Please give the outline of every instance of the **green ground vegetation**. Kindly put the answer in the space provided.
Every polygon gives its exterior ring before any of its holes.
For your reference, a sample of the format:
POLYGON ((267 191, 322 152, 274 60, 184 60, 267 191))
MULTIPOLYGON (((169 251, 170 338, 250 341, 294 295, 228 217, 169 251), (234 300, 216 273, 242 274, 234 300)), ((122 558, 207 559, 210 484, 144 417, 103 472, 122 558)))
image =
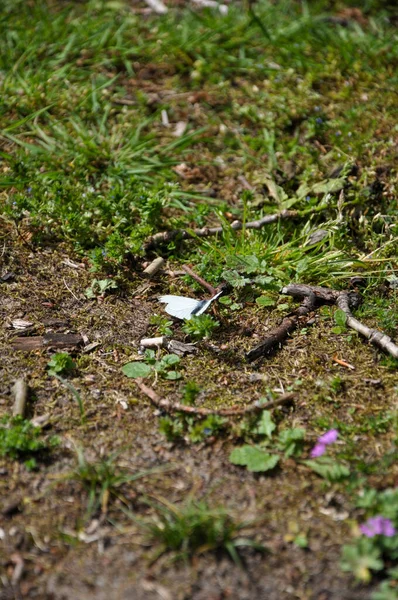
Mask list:
MULTIPOLYGON (((33 279, 10 285, 10 301, 26 308, 41 292, 28 287, 45 283, 44 307, 37 313, 38 329, 50 302, 80 332, 98 331, 99 348, 49 355, 45 349, 18 359, 4 341, 6 381, 29 372, 38 390, 38 411, 55 413, 49 424, 62 439, 62 450, 71 461, 69 437, 94 450, 101 439, 102 453, 91 461, 79 449, 77 465, 62 475, 59 488, 83 497, 74 523, 106 518, 112 504, 111 526, 122 535, 126 515, 150 533, 146 542, 189 561, 207 552, 226 552, 240 565, 239 545, 259 550, 260 529, 252 529, 250 539, 240 537, 239 496, 231 510, 220 507, 216 486, 204 486, 203 501, 165 501, 154 488, 127 490, 152 472, 139 463, 133 474, 114 461, 126 449, 146 458, 147 449, 137 450, 141 434, 170 460, 174 450, 183 462, 215 443, 221 451, 233 499, 242 480, 253 489, 272 477, 276 488, 306 473, 314 500, 328 493, 344 495, 350 516, 338 535, 342 569, 364 584, 365 599, 391 600, 397 588, 397 536, 362 536, 358 524, 378 515, 398 529, 398 508, 393 483, 397 456, 396 361, 372 348, 346 326, 344 315, 333 307, 322 307, 315 324, 298 330, 282 353, 250 369, 243 357, 257 335, 290 313, 295 303, 279 294, 285 284, 297 282, 347 289, 354 274, 362 277, 362 303, 355 316, 396 338, 398 309, 397 164, 398 37, 392 4, 368 0, 359 8, 343 2, 267 1, 230 3, 227 14, 179 2, 164 15, 143 12, 126 0, 74 2, 3 0, 0 18, 2 41, 0 52, 0 240, 5 261, 0 276, 27 268, 33 279), (156 387, 158 393, 188 406, 218 407, 243 402, 274 400, 280 392, 292 392, 301 399, 292 413, 281 409, 234 422, 223 417, 157 413, 153 422, 132 412, 143 402, 133 383, 138 378, 156 387), (217 302, 216 317, 205 314, 181 325, 164 315, 154 299, 162 293, 188 295, 203 294, 189 276, 175 276, 185 262, 214 286, 227 281, 231 291, 217 302), (198 355, 181 357, 163 350, 137 353, 137 341, 146 332, 198 343, 198 355), (141 278, 145 263, 159 255, 168 260, 168 272, 150 282, 141 278), (309 457, 320 434, 336 428, 340 439, 321 456, 309 457), (147 245, 154 233, 190 229, 190 240, 177 234, 162 245, 147 245), (257 229, 246 224, 285 210, 295 215, 257 229), (62 280, 59 264, 72 256, 74 279, 62 280), (201 237, 192 230, 220 225, 223 231, 215 237, 201 237), (123 396, 137 443, 122 418, 118 394, 123 396), (331 363, 341 350, 347 369, 331 363), (133 298, 135 324, 125 326, 133 298), (230 227, 235 218, 242 222, 239 231, 230 227), (73 299, 64 302, 65 285, 73 299), (370 589, 377 575, 380 589, 370 589)), ((17 479, 22 460, 45 456, 58 463, 53 441, 26 420, 1 420, 0 455, 17 479)), ((304 554, 312 543, 302 522, 285 538, 304 554)), ((64 504, 64 522, 48 535, 66 531, 70 507, 64 504)), ((269 495, 258 510, 269 511, 274 490, 269 495)), ((28 464, 47 474, 45 460, 28 464)), ((331 578, 345 577, 335 561, 331 578)), ((274 507, 275 522, 284 523, 279 507, 274 507)), ((34 494, 34 481, 29 479, 26 494, 34 494)), ((11 305, 0 305, 6 320, 11 305)), ((164 483, 173 489, 173 479, 165 476, 164 483)), ((295 485, 300 495, 307 481, 295 485)))

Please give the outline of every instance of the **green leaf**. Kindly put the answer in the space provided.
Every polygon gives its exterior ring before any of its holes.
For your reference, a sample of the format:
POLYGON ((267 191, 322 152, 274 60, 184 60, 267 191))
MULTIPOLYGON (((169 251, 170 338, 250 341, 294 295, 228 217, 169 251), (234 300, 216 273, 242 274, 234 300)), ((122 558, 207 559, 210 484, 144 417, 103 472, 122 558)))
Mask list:
POLYGON ((312 193, 317 194, 324 194, 331 193, 339 191, 344 188, 345 182, 345 178, 336 179, 338 178, 334 179, 324 180, 316 184, 312 188, 312 193))
POLYGON ((235 271, 223 271, 222 276, 223 279, 229 283, 235 288, 242 288, 249 283, 250 283, 250 279, 244 277, 240 275, 235 271))
POLYGON ((397 588, 394 581, 386 580, 381 583, 379 590, 373 593, 370 600, 397 600, 397 588))
POLYGON ((342 310, 341 309, 337 309, 334 314, 334 319, 337 325, 341 327, 345 327, 347 321, 347 317, 346 313, 342 310))
POLYGON ((181 378, 182 376, 179 372, 175 371, 169 371, 164 374, 163 377, 168 380, 177 380, 181 378))
POLYGON ((264 410, 262 413, 260 418, 255 429, 256 433, 262 434, 267 436, 267 437, 271 438, 273 432, 276 428, 276 426, 272 419, 270 411, 264 410))
POLYGON ((290 305, 287 303, 282 303, 277 306, 277 310, 282 312, 283 311, 288 310, 290 309, 290 305))
POLYGON ((171 366, 180 362, 180 358, 178 355, 174 354, 169 354, 165 356, 164 356, 161 361, 166 367, 171 366))
POLYGON ((263 270, 261 269, 265 266, 264 261, 261 264, 257 256, 253 255, 244 256, 232 254, 227 257, 227 264, 230 268, 249 274, 255 273, 263 270))
POLYGON ((276 455, 272 455, 254 446, 245 445, 239 448, 235 448, 230 454, 229 459, 232 464, 246 466, 249 471, 256 472, 264 472, 273 469, 279 461, 279 457, 276 455))
POLYGON ((292 429, 287 429, 280 432, 278 437, 279 439, 279 448, 284 451, 287 457, 300 454, 302 449, 302 445, 305 435, 305 429, 301 428, 290 428, 292 429))
POLYGON ((331 458, 327 457, 322 457, 315 460, 307 460, 303 462, 308 466, 315 472, 322 477, 331 481, 339 481, 349 476, 350 474, 349 468, 342 464, 337 462, 331 458))
POLYGON ((58 352, 52 356, 51 360, 46 364, 49 369, 49 374, 52 375, 58 373, 66 373, 72 371, 76 366, 73 360, 70 355, 66 352, 58 352))
POLYGON ((256 305, 264 307, 275 306, 276 302, 276 299, 267 295, 263 295, 256 298, 256 305))
POLYGON ((346 329, 339 326, 335 327, 334 326, 331 330, 331 332, 337 335, 343 334, 345 330, 346 329))
POLYGON ((127 377, 132 378, 145 378, 149 376, 152 370, 150 366, 142 362, 137 361, 128 363, 122 367, 122 371, 127 377))
POLYGON ((282 282, 278 280, 277 280, 272 276, 258 275, 254 278, 254 282, 261 287, 265 289, 274 291, 278 292, 282 286, 282 282))

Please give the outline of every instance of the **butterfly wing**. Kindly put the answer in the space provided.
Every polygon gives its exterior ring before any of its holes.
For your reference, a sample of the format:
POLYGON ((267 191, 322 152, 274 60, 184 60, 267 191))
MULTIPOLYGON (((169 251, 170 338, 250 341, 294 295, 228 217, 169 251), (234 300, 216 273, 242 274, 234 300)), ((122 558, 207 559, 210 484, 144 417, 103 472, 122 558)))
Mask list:
POLYGON ((199 310, 195 311, 195 316, 198 316, 204 313, 213 301, 217 299, 222 293, 222 292, 223 291, 219 292, 210 299, 206 301, 202 301, 202 306, 198 307, 198 309, 199 310))
POLYGON ((167 295, 159 298, 160 302, 166 303, 165 310, 170 315, 180 319, 190 319, 194 310, 203 302, 195 299, 184 297, 171 295, 167 295))

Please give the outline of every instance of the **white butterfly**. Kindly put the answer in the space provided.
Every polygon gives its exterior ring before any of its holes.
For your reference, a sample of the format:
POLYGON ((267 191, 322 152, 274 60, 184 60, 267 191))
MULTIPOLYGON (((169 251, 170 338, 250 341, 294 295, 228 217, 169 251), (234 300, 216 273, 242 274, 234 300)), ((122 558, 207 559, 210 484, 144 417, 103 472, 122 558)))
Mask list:
POLYGON ((207 300, 203 300, 199 301, 191 298, 172 295, 166 295, 159 298, 160 302, 166 303, 165 311, 176 318, 189 320, 193 316, 198 316, 205 312, 212 302, 220 296, 224 292, 220 291, 211 298, 207 300))

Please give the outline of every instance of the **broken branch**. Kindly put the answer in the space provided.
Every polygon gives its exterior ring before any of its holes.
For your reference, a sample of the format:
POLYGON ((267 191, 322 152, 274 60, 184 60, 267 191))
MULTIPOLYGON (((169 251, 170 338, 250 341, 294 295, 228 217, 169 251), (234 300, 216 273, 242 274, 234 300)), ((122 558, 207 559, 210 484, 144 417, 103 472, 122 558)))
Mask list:
POLYGON ((332 305, 334 304, 346 314, 346 325, 359 333, 375 345, 395 358, 398 358, 398 347, 389 336, 380 331, 368 327, 355 318, 350 310, 359 306, 361 299, 358 293, 353 291, 340 291, 318 286, 312 286, 301 284, 292 284, 282 288, 281 293, 297 299, 304 299, 302 305, 291 315, 283 320, 281 324, 269 332, 267 336, 259 345, 248 352, 246 356, 248 360, 253 360, 269 353, 284 341, 287 337, 297 326, 299 322, 299 316, 303 316, 313 309, 325 304, 332 305))
POLYGON ((251 362, 262 356, 270 356, 276 349, 280 348, 289 335, 296 329, 299 324, 301 318, 313 311, 316 305, 316 297, 314 293, 309 293, 304 299, 300 307, 295 312, 283 319, 280 325, 270 330, 265 338, 255 347, 249 351, 246 355, 247 360, 251 362))
POLYGON ((377 346, 388 353, 395 358, 398 358, 398 346, 393 342, 389 336, 380 331, 368 327, 356 319, 352 314, 350 308, 351 304, 350 299, 350 293, 342 292, 337 299, 336 303, 339 308, 344 311, 347 317, 346 324, 349 327, 353 329, 369 340, 372 344, 377 346))
POLYGON ((241 416, 254 413, 284 405, 291 404, 294 398, 294 393, 285 394, 274 400, 267 403, 258 403, 257 401, 245 407, 237 406, 236 405, 229 408, 221 409, 209 409, 189 406, 176 402, 172 402, 168 399, 162 398, 150 387, 145 384, 141 378, 135 380, 136 384, 139 388, 151 401, 156 407, 169 413, 180 412, 201 416, 203 417, 213 415, 224 416, 228 417, 235 416, 241 416))

